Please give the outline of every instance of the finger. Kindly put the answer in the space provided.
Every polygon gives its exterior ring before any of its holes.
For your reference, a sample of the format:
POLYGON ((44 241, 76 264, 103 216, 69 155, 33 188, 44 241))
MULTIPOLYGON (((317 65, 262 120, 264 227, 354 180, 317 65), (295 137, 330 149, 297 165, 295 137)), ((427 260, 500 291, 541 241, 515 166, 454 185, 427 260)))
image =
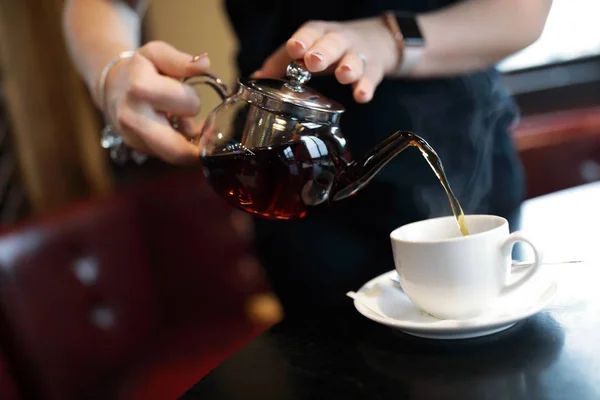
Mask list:
POLYGON ((197 146, 190 142, 182 135, 176 131, 170 126, 166 117, 162 114, 156 113, 149 104, 143 103, 137 104, 137 109, 122 115, 121 124, 123 127, 139 137, 152 152, 154 154, 169 163, 182 165, 189 164, 194 164, 198 162, 199 150, 197 146))
POLYGON ((152 63, 160 73, 176 78, 182 78, 190 76, 194 76, 207 71, 210 67, 210 61, 206 53, 193 57, 189 54, 179 51, 174 47, 164 42, 158 41, 153 41, 144 46, 139 49, 139 53, 151 61, 152 63))
POLYGON ((202 129, 204 125, 204 120, 197 119, 191 118, 178 118, 177 123, 177 131, 189 138, 199 137, 202 132, 202 129))
POLYGON ((130 148, 136 151, 141 154, 150 155, 155 155, 152 151, 139 137, 136 133, 122 126, 120 130, 123 142, 130 148))
POLYGON ((340 61, 335 71, 335 75, 338 81, 342 84, 350 84, 355 82, 363 76, 364 70, 364 64, 357 52, 350 51, 343 56, 340 61))
POLYGON ((295 32, 287 42, 286 47, 287 51, 291 59, 300 59, 304 57, 307 50, 311 48, 319 38, 323 36, 326 33, 327 29, 331 24, 319 21, 313 21, 305 24, 295 32))
POLYGON ((120 102, 113 104, 109 116, 111 122, 119 133, 124 143, 129 147, 141 153, 151 155, 152 152, 145 144, 137 134, 133 133, 124 126, 121 122, 125 120, 125 116, 130 116, 134 111, 129 110, 130 106, 127 101, 120 101, 120 102))
POLYGON ((215 128, 214 124, 209 124, 204 127, 202 136, 196 137, 194 141, 197 143, 202 154, 208 155, 212 155, 214 151, 217 147, 219 141, 215 128))
POLYGON ((331 31, 315 41, 315 42, 308 50, 304 56, 304 60, 307 67, 311 72, 319 72, 323 71, 333 64, 337 63, 347 50, 350 44, 341 31, 331 31))
POLYGON ((288 54, 286 50, 285 46, 281 46, 270 56, 266 59, 264 63, 259 70, 252 74, 252 78, 280 78, 285 76, 286 70, 287 67, 292 60, 288 54))
POLYGON ((141 72, 132 79, 128 95, 132 96, 137 101, 141 100, 149 102, 156 110, 167 113, 172 113, 177 115, 186 117, 196 115, 200 109, 200 101, 196 93, 192 87, 167 76, 163 76, 159 75, 154 72, 146 73, 141 72))
POLYGON ((359 80, 353 84, 353 94, 356 101, 360 103, 368 103, 372 98, 376 88, 383 79, 383 68, 375 65, 367 65, 365 72, 359 80))
POLYGON ((154 155, 153 151, 147 146, 137 133, 131 130, 120 124, 119 123, 118 129, 119 133, 124 144, 129 148, 141 154, 147 155, 149 156, 154 155))

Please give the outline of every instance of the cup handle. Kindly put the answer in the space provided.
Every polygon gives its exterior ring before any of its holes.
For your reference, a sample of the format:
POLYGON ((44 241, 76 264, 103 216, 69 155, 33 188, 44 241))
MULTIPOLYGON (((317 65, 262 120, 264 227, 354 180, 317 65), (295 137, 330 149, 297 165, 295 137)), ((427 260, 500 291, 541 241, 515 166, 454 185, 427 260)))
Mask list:
POLYGON ((510 293, 521 286, 532 278, 539 270, 542 263, 543 254, 539 248, 535 246, 533 242, 520 230, 509 235, 502 245, 501 247, 501 251, 504 256, 510 256, 513 246, 518 242, 523 242, 529 245, 532 249, 534 253, 534 260, 525 275, 517 281, 507 285, 502 289, 501 294, 504 295, 510 293))

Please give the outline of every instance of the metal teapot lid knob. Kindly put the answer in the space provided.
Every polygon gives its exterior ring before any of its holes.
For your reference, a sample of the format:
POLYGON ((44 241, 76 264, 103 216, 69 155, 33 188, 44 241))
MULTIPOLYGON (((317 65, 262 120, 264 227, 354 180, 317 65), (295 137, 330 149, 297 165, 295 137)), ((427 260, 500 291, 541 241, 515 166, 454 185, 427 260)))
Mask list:
POLYGON ((253 103, 259 107, 273 112, 287 114, 304 121, 334 123, 338 121, 340 114, 344 112, 344 107, 339 103, 326 97, 312 88, 305 85, 311 78, 311 74, 302 60, 294 60, 288 64, 286 71, 286 79, 273 79, 269 78, 257 79, 250 79, 244 78, 240 80, 241 87, 240 98, 253 103))
POLYGON ((304 61, 294 60, 287 67, 286 71, 286 75, 289 80, 289 84, 285 86, 287 86, 293 90, 298 91, 303 91, 302 85, 303 85, 310 80, 311 76, 310 72, 306 68, 304 61))

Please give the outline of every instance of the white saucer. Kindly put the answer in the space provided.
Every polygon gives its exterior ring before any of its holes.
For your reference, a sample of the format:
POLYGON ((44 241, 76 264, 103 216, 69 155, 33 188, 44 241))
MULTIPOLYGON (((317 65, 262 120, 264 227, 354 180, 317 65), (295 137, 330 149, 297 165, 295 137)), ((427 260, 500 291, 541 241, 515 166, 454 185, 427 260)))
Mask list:
MULTIPOLYGON (((398 273, 394 270, 377 277, 368 282, 355 294, 349 293, 354 299, 354 305, 361 314, 372 320, 399 330, 410 335, 433 339, 462 339, 479 337, 493 334, 507 329, 519 322, 537 313, 546 307, 557 290, 557 282, 542 272, 517 290, 499 300, 493 309, 480 317, 467 320, 443 320, 435 318, 416 307, 409 299, 398 284, 391 280, 398 273)), ((512 276, 515 280, 528 269, 520 268, 513 270, 512 276)))

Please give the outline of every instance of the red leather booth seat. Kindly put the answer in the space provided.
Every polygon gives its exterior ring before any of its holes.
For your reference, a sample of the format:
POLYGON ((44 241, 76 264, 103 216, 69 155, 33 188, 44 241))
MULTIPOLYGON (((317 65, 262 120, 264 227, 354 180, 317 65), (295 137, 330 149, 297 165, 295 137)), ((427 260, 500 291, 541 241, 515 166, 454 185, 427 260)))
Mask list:
POLYGON ((214 195, 196 171, 174 174, 106 199, 81 204, 60 214, 14 228, 0 236, 0 309, 5 320, 2 347, 10 349, 9 365, 18 372, 24 395, 41 399, 163 399, 176 398, 222 360, 267 326, 251 322, 244 312, 247 300, 254 294, 268 292, 261 270, 251 253, 251 241, 239 216, 214 195))
POLYGON ((20 399, 14 379, 8 367, 4 357, 0 352, 0 398, 4 400, 16 400, 20 399))

